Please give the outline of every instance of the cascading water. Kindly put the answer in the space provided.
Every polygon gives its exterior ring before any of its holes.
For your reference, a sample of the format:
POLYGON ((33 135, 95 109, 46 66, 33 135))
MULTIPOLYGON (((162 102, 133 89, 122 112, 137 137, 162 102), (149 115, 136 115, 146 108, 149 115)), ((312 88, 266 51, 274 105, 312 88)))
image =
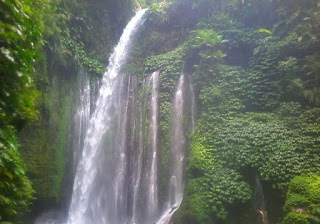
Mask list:
POLYGON ((183 198, 184 184, 184 170, 185 166, 186 144, 185 133, 184 129, 183 120, 185 105, 184 99, 185 93, 185 76, 182 74, 180 77, 175 94, 173 104, 173 117, 172 136, 172 140, 170 152, 170 177, 168 199, 167 205, 164 212, 160 218, 157 222, 157 224, 167 224, 170 220, 175 211, 179 208, 183 198))
POLYGON ((184 129, 183 124, 184 104, 185 78, 182 74, 178 83, 177 93, 176 91, 173 104, 173 140, 171 146, 170 157, 171 161, 170 164, 170 171, 171 175, 170 179, 169 196, 169 203, 171 208, 178 208, 181 202, 183 197, 184 183, 184 178, 183 178, 185 163, 185 142, 186 144, 184 129))
POLYGON ((254 202, 255 203, 254 210, 254 214, 256 214, 256 223, 261 224, 268 224, 268 218, 266 204, 263 190, 262 185, 260 179, 258 175, 256 175, 255 179, 255 183, 254 202))
MULTIPOLYGON (((74 103, 75 109, 71 109, 71 114, 74 115, 71 120, 68 126, 68 132, 70 133, 67 137, 67 147, 73 154, 70 156, 74 158, 73 159, 72 164, 70 164, 68 176, 73 177, 76 169, 77 163, 81 154, 81 150, 83 145, 83 141, 86 129, 89 121, 90 113, 92 111, 92 107, 91 103, 94 98, 94 94, 92 94, 92 88, 90 87, 89 76, 84 70, 84 69, 80 67, 76 76, 73 77, 76 79, 71 81, 76 84, 70 89, 70 94, 74 103)), ((61 224, 65 218, 65 214, 63 212, 56 210, 52 210, 42 214, 36 219, 35 224, 61 224)), ((65 183, 65 185, 71 184, 73 183, 65 183)))
POLYGON ((158 209, 158 173, 157 169, 158 151, 158 125, 159 119, 158 121, 159 105, 159 71, 157 71, 152 74, 151 79, 152 86, 151 103, 151 121, 149 131, 148 148, 149 154, 147 172, 147 177, 148 181, 147 188, 147 200, 146 204, 148 213, 146 218, 148 222, 153 223, 157 215, 158 209))
MULTIPOLYGON (((129 223, 153 223, 158 213, 158 175, 157 168, 158 152, 158 122, 159 104, 158 100, 159 90, 159 70, 143 81, 142 88, 142 93, 138 109, 139 111, 139 115, 137 119, 139 134, 136 139, 137 143, 132 149, 131 158, 132 164, 130 183, 131 188, 129 192, 128 198, 131 198, 131 206, 129 209, 131 212, 131 218, 129 223), (150 123, 147 122, 149 119, 150 123)), ((134 109, 132 112, 135 113, 134 109)))
MULTIPOLYGON (((144 116, 146 104, 146 97, 143 97, 143 98, 140 103, 139 108, 140 108, 138 121, 139 127, 138 144, 136 149, 136 153, 133 154, 132 159, 132 166, 133 170, 132 179, 132 212, 131 217, 132 215, 131 223, 133 223, 137 222, 138 213, 139 199, 140 188, 141 184, 141 180, 143 161, 144 136, 144 134, 143 130, 145 117, 144 116)), ((148 82, 144 81, 143 85, 143 89, 145 89, 149 84, 148 82)))
POLYGON ((133 186, 133 190, 132 209, 132 223, 134 223, 137 218, 137 212, 138 202, 139 192, 141 181, 142 164, 143 144, 143 134, 142 130, 143 124, 143 117, 142 110, 141 109, 139 121, 140 119, 139 126, 139 138, 138 151, 135 158, 134 162, 133 186))
POLYGON ((73 156, 73 164, 74 168, 71 170, 75 171, 77 166, 77 162, 81 155, 81 151, 80 151, 83 147, 83 141, 85 136, 85 132, 87 128, 90 116, 91 106, 91 94, 90 81, 88 75, 84 72, 82 68, 80 68, 80 74, 77 75, 79 78, 77 82, 77 87, 79 94, 77 105, 77 109, 75 113, 71 127, 70 133, 72 133, 72 145, 69 147, 72 148, 73 156))
POLYGON ((129 91, 123 91, 122 85, 130 86, 119 72, 128 54, 128 50, 131 46, 133 34, 137 31, 138 27, 143 23, 143 16, 147 10, 141 10, 136 15, 129 23, 125 29, 122 36, 111 57, 109 65, 106 72, 103 77, 101 86, 97 100, 95 110, 90 119, 84 142, 81 160, 78 165, 77 171, 74 183, 72 198, 67 223, 70 224, 86 224, 90 223, 109 224, 123 224, 126 216, 127 210, 125 205, 127 197, 126 192, 126 154, 125 152, 127 143, 125 131, 127 127, 128 97, 129 91))
MULTIPOLYGON (((138 101, 138 95, 137 90, 138 86, 137 77, 122 74, 120 70, 125 61, 132 43, 131 41, 134 33, 143 22, 143 16, 146 10, 141 10, 128 24, 121 38, 110 59, 110 63, 100 85, 100 89, 96 97, 96 104, 92 104, 95 88, 90 88, 88 79, 79 80, 80 97, 77 110, 75 114, 73 125, 73 142, 71 147, 75 153, 74 160, 80 157, 76 171, 70 208, 66 224, 130 224, 134 223, 145 224, 167 224, 182 202, 184 186, 184 174, 186 151, 186 133, 182 118, 187 114, 191 116, 191 129, 194 130, 194 120, 195 106, 193 88, 191 84, 187 86, 185 75, 181 75, 173 101, 172 118, 172 131, 171 146, 169 152, 169 175, 168 196, 167 201, 159 203, 158 193, 159 127, 159 116, 160 72, 156 71, 144 80, 141 87, 142 93, 138 101), (185 98, 191 95, 192 99, 191 105, 185 104, 185 98), (138 107, 136 102, 140 102, 138 107), (191 107, 186 111, 186 107, 191 107)), ((50 223, 55 218, 40 223, 50 223)), ((65 222, 58 221, 53 223, 61 224, 65 222)), ((50 213, 50 217, 56 213, 50 213)))

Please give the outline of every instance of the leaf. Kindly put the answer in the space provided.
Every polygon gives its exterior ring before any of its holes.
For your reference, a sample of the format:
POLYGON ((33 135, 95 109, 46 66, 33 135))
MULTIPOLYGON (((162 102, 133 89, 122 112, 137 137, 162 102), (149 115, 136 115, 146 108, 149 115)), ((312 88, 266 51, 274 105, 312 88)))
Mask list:
POLYGON ((270 35, 274 34, 272 32, 272 31, 265 29, 261 29, 257 30, 257 32, 262 33, 266 33, 270 35))
POLYGON ((10 181, 11 180, 13 179, 13 175, 11 173, 5 172, 6 176, 9 177, 10 181))

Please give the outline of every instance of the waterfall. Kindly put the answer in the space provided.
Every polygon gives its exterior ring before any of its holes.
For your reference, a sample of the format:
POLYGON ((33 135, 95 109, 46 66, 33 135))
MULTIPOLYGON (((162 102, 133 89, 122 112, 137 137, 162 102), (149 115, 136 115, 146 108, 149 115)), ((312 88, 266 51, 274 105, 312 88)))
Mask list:
POLYGON ((103 77, 95 107, 95 110, 90 119, 84 141, 81 159, 78 165, 74 183, 71 203, 67 223, 70 224, 86 224, 90 223, 109 224, 123 224, 127 211, 125 207, 127 197, 125 184, 127 166, 126 150, 127 144, 126 137, 129 90, 123 91, 125 85, 130 86, 129 81, 120 74, 120 70, 125 61, 132 42, 132 37, 139 27, 143 22, 143 16, 147 10, 140 10, 128 24, 123 33, 118 44, 110 58, 109 65, 106 72, 103 77))
POLYGON ((268 220, 267 210, 266 205, 264 194, 262 186, 260 179, 258 175, 256 175, 255 180, 255 184, 254 201, 254 205, 255 203, 254 210, 254 214, 256 214, 256 223, 260 224, 265 224, 269 223, 268 220))
MULTIPOLYGON (((70 150, 69 152, 72 159, 72 162, 69 164, 67 176, 69 177, 64 185, 69 185, 73 183, 68 180, 74 177, 75 172, 77 164, 81 155, 81 150, 83 145, 85 132, 86 131, 92 107, 91 103, 94 96, 92 92, 92 88, 90 87, 89 76, 81 66, 79 69, 76 75, 72 76, 72 82, 74 85, 71 84, 70 94, 74 105, 71 110, 71 114, 74 115, 68 125, 68 132, 70 133, 67 137, 67 144, 66 148, 70 150)), ((36 224, 61 224, 65 218, 64 212, 54 209, 41 214, 35 221, 36 224)))
POLYGON ((119 42, 110 58, 110 62, 101 82, 94 87, 100 86, 99 92, 94 88, 90 88, 88 77, 82 78, 78 82, 79 93, 78 104, 71 130, 73 139, 70 147, 74 153, 74 160, 78 161, 74 181, 71 202, 66 222, 58 221, 54 217, 57 213, 51 212, 45 222, 40 221, 39 224, 49 223, 86 224, 92 223, 103 224, 153 224, 168 224, 174 212, 179 208, 183 198, 185 159, 187 153, 186 136, 190 129, 194 130, 195 101, 193 88, 186 76, 182 74, 179 78, 173 100, 171 138, 171 144, 168 150, 169 160, 169 170, 167 194, 167 200, 161 204, 158 197, 159 173, 159 117, 160 71, 155 71, 149 76, 145 78, 140 88, 141 94, 137 91, 139 83, 136 76, 123 74, 119 71, 126 61, 134 34, 143 22, 143 16, 147 10, 141 10, 127 25, 119 42), (190 128, 185 128, 184 117, 190 118, 190 128), (186 104, 185 99, 191 97, 191 104, 186 104), (96 97, 96 104, 92 103, 96 97))
POLYGON ((174 97, 173 108, 173 123, 172 132, 173 140, 171 144, 170 157, 170 175, 169 198, 169 203, 171 208, 177 209, 181 202, 183 197, 184 183, 184 178, 183 178, 185 163, 185 142, 186 144, 183 122, 184 109, 185 79, 184 75, 181 75, 178 84, 177 90, 174 97))
POLYGON ((184 172, 185 164, 186 144, 185 133, 184 129, 183 120, 185 105, 184 99, 185 93, 185 76, 182 74, 179 79, 173 102, 173 117, 172 136, 170 152, 170 178, 168 194, 168 200, 166 208, 162 215, 156 224, 167 224, 170 220, 175 211, 179 208, 183 198, 184 184, 184 172))
POLYGON ((157 215, 158 209, 158 171, 157 167, 158 153, 158 127, 159 119, 158 121, 159 113, 159 71, 155 71, 151 76, 150 80, 152 84, 151 105, 151 120, 149 129, 148 148, 149 156, 148 161, 149 167, 147 167, 147 175, 148 179, 147 190, 147 199, 146 203, 147 209, 147 220, 152 224, 157 215))
POLYGON ((85 136, 85 132, 87 128, 90 116, 91 106, 91 94, 90 81, 87 73, 83 72, 83 68, 80 68, 79 74, 76 76, 78 77, 77 84, 78 95, 77 100, 78 102, 76 103, 77 107, 76 111, 75 111, 71 127, 70 133, 72 133, 72 140, 70 148, 72 149, 73 155, 73 167, 72 171, 76 171, 77 163, 80 159, 81 153, 83 146, 83 141, 85 136))
MULTIPOLYGON (((139 121, 138 119, 139 129, 138 142, 137 151, 132 158, 133 160, 132 164, 133 162, 132 168, 133 166, 132 183, 132 212, 132 216, 131 223, 135 223, 137 220, 139 196, 140 191, 139 193, 141 183, 142 165, 142 160, 144 141, 143 129, 144 125, 144 116, 146 100, 145 97, 141 100, 139 107, 140 108, 139 115, 139 121)), ((143 89, 145 88, 146 84, 145 80, 143 84, 143 89)))
POLYGON ((131 222, 134 223, 137 219, 138 207, 138 203, 139 193, 141 181, 142 165, 143 145, 143 111, 144 105, 142 100, 140 104, 139 123, 139 140, 138 147, 138 151, 135 155, 133 163, 133 167, 134 169, 133 178, 132 183, 133 181, 133 189, 132 208, 132 218, 131 222))
POLYGON ((158 113, 159 107, 158 103, 159 85, 159 70, 143 80, 142 87, 142 93, 138 107, 139 115, 137 119, 139 133, 137 137, 137 143, 133 149, 135 153, 131 156, 132 160, 131 178, 132 184, 131 194, 128 198, 132 198, 131 209, 132 213, 131 218, 129 223, 152 223, 158 213, 157 184, 158 175, 157 168, 157 155, 158 121, 158 113), (148 156, 143 156, 145 151, 148 156), (150 123, 146 122, 150 119, 150 123), (148 144, 144 144, 146 140, 148 144))

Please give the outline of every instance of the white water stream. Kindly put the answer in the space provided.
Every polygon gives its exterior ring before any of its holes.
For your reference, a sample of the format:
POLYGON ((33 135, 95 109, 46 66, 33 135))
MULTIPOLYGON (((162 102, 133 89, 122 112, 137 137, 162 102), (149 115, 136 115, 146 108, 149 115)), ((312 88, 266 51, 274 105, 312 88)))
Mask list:
POLYGON ((126 138, 120 138, 126 126, 126 122, 121 115, 125 115, 127 108, 123 109, 121 97, 117 97, 122 84, 120 70, 126 59, 131 45, 134 34, 143 22, 143 16, 147 10, 140 10, 136 15, 127 25, 110 59, 109 65, 104 75, 96 104, 96 108, 90 119, 84 142, 82 156, 77 169, 73 190, 71 204, 68 217, 67 224, 86 224, 90 223, 109 224, 123 224, 122 218, 124 211, 122 206, 126 197, 124 190, 124 168, 125 156, 123 152, 125 143, 122 141, 126 138), (110 157, 105 158, 106 152, 110 157), (117 170, 116 174, 113 170, 117 170))
POLYGON ((167 205, 159 220, 158 219, 157 224, 168 224, 171 218, 175 212, 180 206, 183 198, 184 184, 184 176, 186 149, 186 143, 185 132, 183 123, 183 119, 185 106, 185 76, 182 74, 179 79, 176 91, 174 96, 173 107, 173 111, 172 113, 173 117, 172 136, 170 154, 170 166, 169 170, 170 176, 169 189, 167 205))
POLYGON ((158 162, 157 164, 158 157, 158 134, 159 112, 159 71, 157 71, 152 74, 151 79, 152 86, 151 101, 151 120, 149 132, 149 140, 148 138, 149 152, 150 156, 148 161, 149 163, 149 168, 147 168, 147 172, 148 172, 147 176, 149 181, 147 187, 147 200, 146 205, 148 212, 147 219, 149 223, 153 223, 158 215, 158 162))

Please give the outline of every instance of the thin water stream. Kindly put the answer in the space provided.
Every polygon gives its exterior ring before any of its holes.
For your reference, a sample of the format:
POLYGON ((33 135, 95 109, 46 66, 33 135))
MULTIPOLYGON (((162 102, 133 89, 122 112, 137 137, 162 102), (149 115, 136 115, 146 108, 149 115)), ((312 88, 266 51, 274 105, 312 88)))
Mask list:
POLYGON ((183 121, 185 106, 185 99, 186 91, 185 76, 186 75, 182 74, 179 79, 176 91, 174 97, 173 104, 172 117, 173 115, 172 135, 170 153, 169 185, 167 206, 161 216, 157 222, 157 224, 165 224, 169 223, 170 219, 180 206, 183 198, 184 184, 184 171, 186 163, 185 159, 186 155, 186 135, 184 126, 183 121))

